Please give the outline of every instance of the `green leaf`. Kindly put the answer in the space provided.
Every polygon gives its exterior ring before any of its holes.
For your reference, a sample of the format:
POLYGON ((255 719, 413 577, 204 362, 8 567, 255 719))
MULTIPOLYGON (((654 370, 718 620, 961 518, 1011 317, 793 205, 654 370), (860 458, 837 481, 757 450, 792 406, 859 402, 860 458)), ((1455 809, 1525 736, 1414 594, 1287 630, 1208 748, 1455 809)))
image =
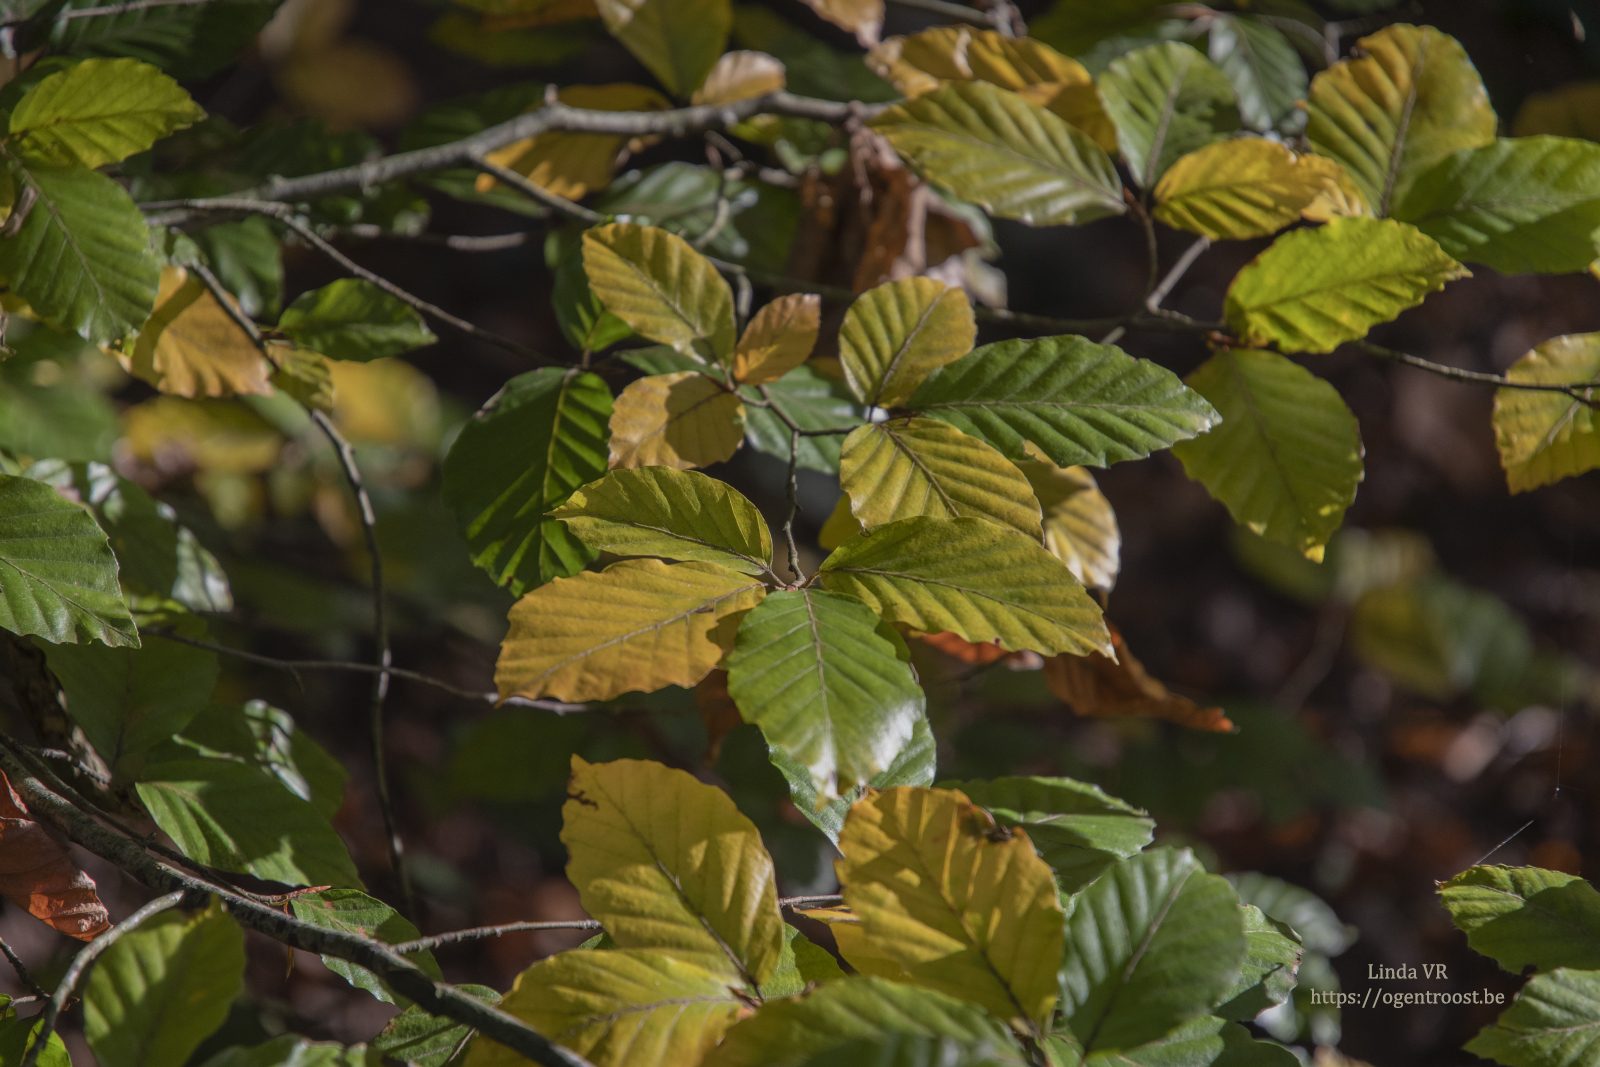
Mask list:
POLYGON ((931 419, 909 418, 865 425, 852 432, 844 441, 841 457, 841 485, 860 524, 868 528, 899 519, 925 516, 933 518, 978 517, 1010 528, 1037 539, 1042 537, 1040 506, 1025 475, 996 449, 948 424, 931 419))
POLYGON ((208 264, 225 289, 236 297, 242 310, 252 317, 265 318, 276 314, 281 306, 283 282, 282 246, 268 219, 252 217, 233 222, 210 225, 186 235, 198 246, 204 262, 208 264))
POLYGON ((1597 234, 1600 230, 1600 144, 1569 138, 1542 136, 1499 140, 1485 146, 1456 152, 1418 176, 1393 213, 1432 237, 1453 257, 1488 266, 1504 274, 1582 272, 1596 259, 1597 234))
POLYGON ((826 1050, 805 1061, 804 1067, 1018 1067, 1023 1061, 1014 1045, 968 1044, 953 1038, 910 1034, 892 1034, 870 1038, 859 1038, 826 1050))
POLYGON ((1084 1061, 1086 1067, 1297 1067, 1300 1061, 1285 1047, 1254 1039, 1244 1027, 1214 1016, 1202 1016, 1185 1022, 1158 1039, 1135 1048, 1112 1052, 1096 1052, 1084 1061))
POLYGON ((770 1002, 729 1030, 722 1043, 703 1060, 704 1067, 799 1067, 812 1057, 856 1039, 872 1039, 892 1035, 947 1037, 971 1046, 989 1043, 1002 1048, 1008 1044, 1001 1026, 979 1007, 936 991, 873 977, 853 976, 821 985, 807 995, 770 1002))
MULTIPOLYGON (((358 890, 340 888, 294 897, 290 905, 295 918, 318 927, 392 944, 413 940, 420 936, 415 926, 386 903, 358 890)), ((352 986, 370 993, 375 999, 388 1003, 397 1003, 381 979, 367 968, 325 954, 321 959, 329 969, 352 986)), ((430 952, 410 954, 410 960, 436 978, 440 976, 439 967, 430 952)))
POLYGON ((1267 236, 1298 221, 1304 211, 1330 187, 1331 179, 1327 161, 1319 157, 1297 156, 1282 144, 1262 138, 1237 138, 1208 145, 1182 157, 1168 169, 1155 188, 1157 221, 1215 239, 1244 239, 1267 236))
MULTIPOLYGON (((1583 391, 1586 401, 1560 392, 1505 388, 1496 390, 1492 420, 1499 454, 1511 492, 1523 492, 1600 467, 1600 417, 1593 404, 1598 387, 1583 391)), ((1560 384, 1600 381, 1600 332, 1556 337, 1531 350, 1508 369, 1506 376, 1512 382, 1560 384)))
POLYGON ((140 639, 118 584, 117 564, 104 533, 87 509, 62 497, 52 488, 29 478, 0 474, 0 628, 22 635, 35 635, 57 644, 97 641, 107 645, 138 647, 140 639))
MULTIPOLYGON (((747 1008, 721 971, 703 967, 663 949, 622 949, 570 950, 539 962, 521 973, 499 1007, 599 1067, 673 1067, 697 1063, 747 1008)), ((473 1042, 463 1067, 522 1067, 527 1058, 481 1036, 473 1042)))
POLYGON ((753 503, 725 483, 700 473, 659 467, 615 470, 575 491, 565 503, 551 512, 588 549, 617 556, 656 556, 673 560, 716 562, 747 574, 769 573, 772 545, 767 524, 753 503))
POLYGON ((1114 345, 1095 344, 1082 337, 1064 336, 994 343, 978 349, 929 378, 910 400, 909 408, 947 422, 992 444, 1013 461, 1030 458, 1026 445, 1033 444, 1055 464, 1101 466, 1141 457, 1207 430, 1218 420, 1213 407, 1167 370, 1150 361, 1132 358, 1114 345))
POLYGON ((605 473, 612 399, 606 384, 594 374, 546 367, 513 378, 460 432, 443 463, 443 495, 456 515, 476 565, 517 595, 554 578, 575 574, 593 557, 561 524, 546 514, 580 486, 605 473))
POLYGON ((214 704, 191 721, 183 733, 185 739, 253 764, 279 781, 292 794, 308 802, 331 821, 342 807, 347 776, 344 766, 299 727, 288 713, 261 700, 250 700, 241 705, 214 704))
POLYGON ((1434 240, 1405 223, 1350 216, 1335 219, 1323 226, 1284 234, 1238 273, 1225 295, 1225 316, 1229 325, 1247 345, 1274 344, 1291 351, 1325 353, 1416 306, 1451 280, 1469 276, 1470 272, 1445 253, 1434 240))
POLYGON ((1307 890, 1282 880, 1255 872, 1241 872, 1225 876, 1245 904, 1255 906, 1270 918, 1289 926, 1298 936, 1307 951, 1333 956, 1344 952, 1355 939, 1355 930, 1343 924, 1329 905, 1307 890))
POLYGON ((1306 135, 1314 151, 1340 162, 1373 210, 1380 216, 1388 214, 1417 176, 1456 150, 1493 142, 1497 120, 1483 85, 1466 52, 1456 40, 1435 28, 1396 24, 1357 41, 1357 57, 1336 63, 1311 79, 1306 135))
POLYGON ((804 768, 814 788, 813 803, 829 800, 866 783, 895 764, 912 741, 915 725, 923 717, 925 700, 910 667, 905 646, 894 631, 861 602, 851 597, 812 589, 773 592, 743 619, 727 662, 729 692, 746 721, 759 727, 771 749, 782 752, 790 762, 804 768))
POLYGON ((1106 111, 1116 127, 1120 149, 1139 186, 1149 190, 1176 159, 1238 129, 1240 122, 1234 90, 1227 76, 1194 47, 1180 42, 1167 42, 1135 50, 1112 63, 1097 83, 1106 111))
POLYGON ((118 340, 144 322, 155 302, 161 267, 152 250, 144 217, 124 190, 107 177, 87 169, 31 164, 11 170, 19 185, 18 212, 30 194, 35 198, 16 232, 0 242, 0 273, 44 320, 97 344, 118 340))
POLYGON ((736 342, 732 292, 715 267, 682 238, 661 229, 629 223, 615 223, 587 230, 582 238, 583 263, 592 290, 606 308, 639 334, 707 363, 729 367, 736 342))
POLYGON ((558 325, 569 343, 583 353, 598 352, 634 335, 626 324, 606 310, 590 288, 584 270, 580 244, 573 243, 568 246, 555 266, 551 300, 558 325))
POLYGON ((50 670, 60 682, 67 699, 67 712, 120 780, 137 773, 145 754, 181 731, 209 702, 220 671, 216 654, 172 641, 154 640, 139 648, 108 648, 91 645, 49 645, 45 650, 50 670))
POLYGON ((863 404, 889 407, 901 404, 930 373, 969 352, 977 330, 971 304, 963 291, 928 278, 916 277, 885 283, 859 296, 851 305, 839 330, 840 358, 846 381, 863 404))
POLYGON ((48 38, 53 50, 60 53, 129 56, 150 62, 182 78, 202 78, 237 60, 237 54, 260 31, 278 7, 281 0, 211 0, 206 4, 161 5, 127 8, 91 0, 66 0, 48 23, 48 38))
POLYGON ((764 1000, 769 1000, 802 994, 808 985, 844 978, 844 972, 832 953, 811 941, 793 926, 786 924, 784 930, 784 945, 777 968, 759 989, 764 1000))
POLYGON ((687 773, 647 761, 623 760, 591 765, 575 755, 561 838, 569 853, 567 872, 588 914, 600 920, 619 947, 668 950, 719 975, 721 986, 738 979, 752 990, 773 973, 782 950, 784 924, 777 907, 775 868, 757 830, 722 790, 699 782, 687 773))
POLYGON ((1019 96, 984 82, 956 82, 890 108, 872 121, 872 126, 927 180, 997 216, 1036 225, 1081 223, 1124 212, 1121 183, 1110 157, 1090 137, 1050 111, 1019 96))
POLYGON ((175 745, 150 754, 136 788, 140 799, 156 823, 188 857, 209 866, 294 885, 358 886, 360 881, 344 843, 322 813, 258 767, 228 758, 202 756, 175 745))
MULTIPOLYGON (((765 396, 784 410, 797 426, 806 430, 836 429, 853 425, 862 420, 862 413, 841 384, 824 376, 808 365, 789 372, 777 381, 761 386, 765 396)), ((788 463, 790 435, 789 427, 771 409, 747 405, 745 431, 747 442, 758 451, 788 463)), ((838 472, 843 434, 801 436, 796 459, 800 468, 832 474, 838 472)), ((740 393, 748 397, 754 390, 745 388, 740 393)), ((756 400, 764 394, 755 393, 756 400)))
MULTIPOLYGON (((475 1032, 472 1028, 449 1018, 430 1014, 419 1006, 413 1005, 393 1018, 372 1041, 372 1048, 388 1058, 418 1067, 446 1067, 475 1032)), ((456 989, 492 1005, 499 1001, 499 993, 490 987, 462 983, 456 989)))
POLYGON ((1465 1045, 1465 1051, 1511 1067, 1587 1067, 1600 1055, 1600 971, 1561 968, 1534 976, 1496 1022, 1482 1031, 1465 1045))
POLYGON ((1268 131, 1295 124, 1298 102, 1304 99, 1309 89, 1308 76, 1299 54, 1284 33, 1264 20, 1244 15, 1217 14, 1211 19, 1208 41, 1210 58, 1230 80, 1237 96, 1239 111, 1246 124, 1255 130, 1268 131))
POLYGON ((685 97, 698 87, 723 51, 732 25, 732 6, 729 0, 598 0, 596 5, 608 31, 619 41, 676 96, 685 97))
POLYGON ((726 620, 758 604, 766 589, 757 579, 705 561, 670 564, 651 559, 633 559, 616 562, 600 572, 559 579, 526 594, 510 611, 510 629, 497 659, 495 680, 502 697, 553 698, 572 701, 604 700, 632 691, 653 692, 668 685, 694 686, 717 665, 733 635, 726 620))
POLYGON ((45 77, 27 91, 12 111, 8 130, 18 152, 27 158, 46 163, 97 168, 146 150, 166 135, 204 119, 204 112, 178 83, 154 67, 131 59, 89 59, 45 77))
MULTIPOLYGON (((869 789, 881 790, 899 786, 926 786, 933 782, 936 769, 936 743, 927 719, 920 716, 914 720, 911 737, 888 768, 872 777, 868 783, 831 798, 819 790, 809 770, 789 757, 784 749, 769 748, 769 758, 789 785, 791 798, 796 809, 836 844, 849 807, 869 789)), ((893 629, 887 627, 882 632, 886 638, 893 629)))
POLYGON ((1080 894, 1068 924, 1067 949, 1062 969, 1063 1013, 1087 1052, 1105 1049, 1128 1049, 1158 1038, 1186 1018, 1209 1011, 1225 996, 1239 974, 1246 951, 1241 909, 1231 886, 1218 876, 1207 874, 1189 851, 1162 848, 1123 860, 1080 894))
POLYGON ((1064 892, 1075 892, 1091 882, 1119 859, 1135 855, 1151 842, 1155 823, 1144 811, 1107 794, 1095 786, 1067 778, 1008 777, 982 781, 958 781, 943 784, 960 791, 985 808, 1003 825, 1025 829, 1036 848, 1055 872, 1064 892))
POLYGON ((420 314, 414 308, 372 283, 360 278, 344 278, 301 295, 281 315, 277 329, 301 346, 331 358, 360 361, 396 356, 433 344, 437 340, 420 314))
MULTIPOLYGON (((34 1042, 37 1032, 42 1026, 42 1019, 38 1016, 23 1018, 14 1016, 0 1019, 0 1062, 10 1067, 21 1064, 27 1048, 34 1042)), ((72 1067, 70 1055, 58 1031, 53 1031, 36 1059, 36 1067, 72 1067)))
POLYGON ((914 518, 893 522, 851 538, 823 562, 820 578, 829 589, 857 596, 884 617, 926 632, 953 632, 972 642, 996 641, 1007 650, 1031 650, 1046 654, 1110 650, 1109 637, 1099 609, 1064 564, 1028 537, 980 519, 914 518))
MULTIPOLYGON (((594 208, 606 214, 658 226, 693 239, 712 233, 703 250, 706 254, 734 260, 751 268, 779 272, 785 271, 802 214, 798 192, 763 182, 727 177, 723 170, 681 161, 671 161, 622 175, 594 201, 594 208)), ((832 134, 826 125, 821 127, 824 140, 832 134)))
POLYGON ((1578 876, 1532 867, 1475 866, 1440 886, 1441 901, 1474 950, 1489 957, 1514 974, 1530 966, 1544 972, 1560 967, 1600 971, 1600 893, 1578 876))
POLYGON ((1363 476, 1363 451, 1357 421, 1333 386, 1283 356, 1262 350, 1230 349, 1215 354, 1188 377, 1188 382, 1222 414, 1222 424, 1207 435, 1173 448, 1188 474, 1228 508, 1235 521, 1261 536, 1294 548, 1318 560, 1330 536, 1337 530, 1363 476))
POLYGON ((1282 1003, 1292 995, 1304 949, 1289 926, 1268 917, 1256 906, 1243 906, 1243 922, 1246 940, 1246 956, 1239 978, 1216 1011, 1220 1017, 1241 1021, 1250 1021, 1272 1006, 1282 1003))
POLYGON ((223 1022, 234 999, 242 992, 245 961, 243 932, 221 908, 215 906, 193 915, 170 911, 159 914, 117 940, 102 956, 90 974, 84 994, 84 1033, 101 1067, 150 1067, 155 1064, 181 1064, 223 1022))
POLYGON ((284 1034, 272 1040, 252 1047, 233 1046, 206 1060, 202 1067, 371 1067, 374 1059, 364 1046, 349 1047, 329 1042, 312 1042, 295 1034, 284 1034))
POLYGON ((1081 467, 1060 468, 1051 463, 1024 461, 1018 465, 1031 484, 1042 510, 1045 547, 1068 567, 1079 581, 1090 587, 1109 591, 1115 584, 1120 565, 1121 536, 1112 507, 1088 470, 1081 467))

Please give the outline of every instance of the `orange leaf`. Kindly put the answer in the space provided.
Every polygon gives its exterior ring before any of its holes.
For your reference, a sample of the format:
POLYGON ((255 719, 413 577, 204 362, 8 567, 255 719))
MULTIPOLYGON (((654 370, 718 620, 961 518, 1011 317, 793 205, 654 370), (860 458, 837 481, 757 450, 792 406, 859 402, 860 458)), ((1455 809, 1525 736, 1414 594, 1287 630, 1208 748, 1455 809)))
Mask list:
POLYGON ((4 774, 0 776, 0 865, 0 895, 63 934, 85 941, 92 940, 109 927, 109 913, 97 894, 93 879, 73 862, 65 846, 56 841, 41 824, 34 820, 4 774))
POLYGON ((991 664, 1004 659, 1011 654, 994 642, 973 643, 951 632, 917 634, 923 643, 965 664, 980 666, 991 664))
POLYGON ((1127 647, 1122 636, 1114 627, 1110 630, 1116 661, 1094 652, 1086 656, 1058 655, 1046 660, 1043 675, 1050 691, 1080 715, 1096 717, 1160 718, 1193 729, 1215 732, 1233 732, 1236 728, 1219 707, 1203 708, 1189 699, 1172 692, 1160 681, 1150 676, 1127 647))

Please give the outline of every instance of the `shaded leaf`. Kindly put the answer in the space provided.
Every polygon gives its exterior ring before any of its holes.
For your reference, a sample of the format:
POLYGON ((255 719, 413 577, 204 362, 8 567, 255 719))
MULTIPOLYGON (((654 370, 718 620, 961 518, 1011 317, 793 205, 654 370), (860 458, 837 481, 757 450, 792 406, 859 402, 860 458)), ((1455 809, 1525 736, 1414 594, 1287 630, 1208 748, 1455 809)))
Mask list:
POLYGON ((1357 57, 1339 62, 1314 76, 1310 86, 1306 135, 1314 151, 1340 162, 1377 215, 1387 215, 1417 176, 1454 151, 1491 143, 1497 120, 1479 75, 1458 41, 1435 28, 1396 23, 1356 42, 1357 57))
POLYGON ((923 178, 999 217, 1015 219, 1031 225, 1071 224, 1122 213, 1125 209, 1115 166, 1093 138, 1052 112, 1017 95, 983 82, 953 83, 893 107, 871 122, 923 178))
POLYGON ((840 328, 840 359, 846 381, 858 399, 869 405, 894 406, 904 402, 930 373, 971 350, 976 331, 972 307, 964 292, 928 278, 916 277, 885 283, 859 296, 851 305, 840 328))
MULTIPOLYGON (((431 1015, 419 1006, 413 1005, 393 1018, 372 1041, 372 1047, 381 1054, 417 1067, 446 1067, 475 1032, 472 1028, 447 1017, 431 1015)), ((470 984, 458 984, 457 989, 489 1004, 498 1003, 499 993, 490 987, 470 984)))
POLYGON ((455 513, 475 564, 516 595, 554 578, 574 574, 593 558, 560 523, 547 517, 548 511, 566 499, 576 488, 605 473, 612 400, 606 384, 594 374, 544 367, 512 378, 461 430, 443 463, 443 497, 455 513))
POLYGON ((1432 238, 1401 222, 1366 218, 1338 218, 1321 227, 1284 234, 1240 271, 1228 288, 1225 300, 1225 320, 1246 344, 1275 344, 1291 351, 1325 353, 1416 306, 1451 280, 1469 276, 1470 272, 1445 253, 1432 238))
MULTIPOLYGON (((1563 393, 1505 388, 1496 390, 1493 417, 1497 447, 1511 492, 1522 492, 1600 467, 1600 418, 1593 404, 1600 386, 1580 391, 1588 402, 1563 393)), ((1545 342, 1518 360, 1505 374, 1509 381, 1528 383, 1600 383, 1600 333, 1561 336, 1545 342)))
POLYGON ((1357 420, 1331 385, 1279 354, 1259 350, 1231 349, 1216 353, 1187 379, 1222 414, 1222 425, 1201 438, 1179 444, 1174 450, 1189 476, 1200 482, 1214 498, 1225 504, 1235 521, 1261 536, 1294 547, 1316 561, 1340 523, 1363 477, 1363 450, 1357 420))
POLYGON ((165 393, 190 398, 265 394, 271 392, 269 377, 272 369, 258 346, 200 280, 181 267, 170 266, 162 269, 159 293, 150 317, 140 328, 134 346, 121 358, 130 372, 165 393))
MULTIPOLYGON (((802 366, 764 387, 766 397, 782 408, 800 428, 810 430, 840 429, 861 422, 862 412, 849 396, 843 384, 825 377, 809 366, 802 366)), ((773 411, 760 407, 747 407, 746 412, 745 436, 753 449, 788 462, 790 430, 773 411)), ((797 456, 799 468, 837 474, 842 434, 804 435, 799 438, 797 456)))
POLYGON ((757 604, 765 590, 759 581, 709 562, 665 564, 655 559, 622 560, 599 572, 585 572, 569 578, 559 578, 526 594, 511 610, 509 632, 501 647, 494 677, 501 696, 548 697, 573 701, 605 700, 630 691, 651 692, 669 685, 693 686, 715 666, 734 635, 724 620, 757 604))
POLYGON ((26 92, 11 111, 8 130, 20 154, 42 162, 98 168, 150 148, 158 139, 204 118, 204 112, 174 80, 156 68, 132 59, 88 59, 44 77, 26 92))
POLYGON ((946 423, 923 417, 867 424, 850 433, 842 445, 840 476, 842 489, 850 499, 853 514, 866 529, 899 519, 923 516, 940 519, 970 516, 994 522, 1035 538, 1041 537, 1040 507, 1024 474, 994 448, 946 423))
POLYGON ((1581 1067, 1594 1062, 1600 1051, 1600 971, 1561 968, 1534 976, 1498 1020, 1467 1043, 1464 1050, 1510 1067, 1581 1067))
POLYGON ((1216 239, 1244 239, 1267 236, 1299 220, 1303 212, 1329 188, 1331 175, 1314 157, 1300 157, 1281 144, 1261 138, 1239 138, 1208 145, 1177 159, 1155 187, 1155 217, 1165 224, 1216 239))
MULTIPOLYGON (((1133 1048, 1110 1052, 1096 1052, 1083 1061, 1086 1067, 1220 1067, 1296 1067, 1300 1062, 1287 1048, 1265 1041, 1254 1040, 1247 1028, 1214 1016, 1202 1016, 1184 1022, 1160 1038, 1133 1048)), ((1319 1054, 1318 1067, 1325 1067, 1319 1054)))
POLYGON ((1293 929, 1307 950, 1332 956, 1342 953, 1355 940, 1355 929, 1344 925, 1330 906, 1309 891, 1285 881, 1255 872, 1241 872, 1225 876, 1244 903, 1258 908, 1270 918, 1286 925, 1293 929))
POLYGON ((748 574, 768 573, 772 550, 771 537, 764 518, 751 502, 723 482, 695 472, 647 466, 636 470, 616 470, 577 490, 566 502, 552 512, 587 548, 617 556, 658 556, 671 560, 699 560, 717 563, 748 574))
POLYGON ((1200 707, 1193 701, 1171 691, 1159 680, 1149 675, 1127 647, 1120 632, 1112 628, 1111 640, 1115 658, 1096 652, 1081 656, 1055 656, 1045 662, 1044 679, 1051 692, 1080 715, 1092 717, 1124 717, 1161 719, 1193 729, 1216 732, 1232 732, 1236 728, 1220 707, 1200 707))
POLYGON ((1026 448, 1030 443, 1054 463, 1100 466, 1140 457, 1209 429, 1218 419, 1211 405, 1167 370, 1150 361, 1132 358, 1114 345, 1096 344, 1077 335, 1001 342, 981 347, 928 379, 909 401, 909 408, 947 422, 990 443, 1013 460, 1032 458, 1026 448))
POLYGON ((1243 922, 1246 940, 1246 954, 1241 973, 1227 997, 1215 1010, 1220 1017, 1241 1021, 1250 1021, 1271 1007, 1285 1002, 1293 994, 1304 949, 1290 927, 1266 916, 1258 907, 1246 904, 1243 908, 1243 922))
POLYGON ((1519 972, 1530 966, 1544 972, 1561 967, 1600 971, 1600 893, 1578 876, 1532 867, 1475 866, 1439 886, 1440 900, 1475 951, 1490 957, 1510 972, 1519 972))
POLYGON ((585 911, 601 921, 616 944, 625 949, 663 949, 718 976, 717 983, 725 988, 733 978, 753 989, 773 974, 782 951, 784 924, 777 908, 775 869, 755 827, 720 789, 696 781, 690 774, 647 761, 621 760, 594 765, 574 756, 573 775, 563 813, 562 841, 569 851, 568 877, 578 889, 585 911))
POLYGON ((1550 135, 1600 140, 1600 81, 1576 81, 1548 91, 1531 93, 1524 100, 1512 125, 1512 133, 1519 138, 1540 135, 1550 135))
POLYGON ((1149 190, 1175 160, 1238 129, 1240 122, 1234 90, 1227 76, 1194 47, 1180 42, 1167 42, 1136 50, 1111 63, 1097 84, 1107 112, 1116 127, 1120 151, 1139 185, 1149 190))
POLYGON ((432 344, 437 340, 421 316, 414 308, 372 283, 360 278, 344 278, 303 294, 286 308, 279 320, 277 329, 301 345, 331 358, 362 361, 400 355, 432 344))
POLYGON ((733 22, 729 0, 596 0, 596 6, 608 31, 674 94, 683 97, 699 86, 724 49, 733 22))
POLYGON ((1115 515, 1108 500, 1098 488, 1092 474, 1083 467, 1061 468, 1049 463, 1025 460, 1017 465, 1028 479, 1041 506, 1045 547, 1066 565, 1083 585, 1109 591, 1114 585, 1119 571, 1121 539, 1115 515))
POLYGON ((66 0, 48 23, 49 41, 55 51, 68 53, 134 57, 159 66, 178 77, 204 77, 229 64, 268 21, 279 5, 277 0, 214 0, 202 5, 158 5, 127 9, 93 0, 66 0))
POLYGON ((77 866, 67 849, 30 815, 26 804, 0 771, 0 896, 63 934, 88 942, 110 927, 109 913, 98 895, 94 879, 77 866))
POLYGON ((1208 41, 1210 59, 1222 70, 1234 87, 1240 113, 1246 124, 1255 130, 1267 131, 1295 124, 1298 102, 1305 98, 1309 87, 1307 73, 1298 53, 1285 34, 1264 19, 1218 14, 1211 19, 1208 41))
POLYGON ((756 384, 774 381, 806 361, 815 345, 820 327, 820 298, 814 294, 792 294, 778 297, 758 311, 746 328, 738 343, 732 368, 735 379, 741 383, 756 384))
POLYGON ((617 396, 610 420, 610 463, 615 467, 661 466, 682 469, 709 465, 731 459, 742 439, 745 408, 738 394, 696 371, 648 376, 631 383, 617 396))
MULTIPOLYGON (((389 905, 356 889, 338 888, 294 897, 289 904, 295 919, 314 926, 390 944, 404 943, 420 936, 415 926, 389 905)), ((329 955, 322 955, 322 961, 330 970, 352 986, 370 993, 375 999, 388 1003, 397 1003, 380 977, 363 966, 329 955)), ((410 953, 409 959, 435 978, 440 976, 439 967, 430 952, 410 953)))

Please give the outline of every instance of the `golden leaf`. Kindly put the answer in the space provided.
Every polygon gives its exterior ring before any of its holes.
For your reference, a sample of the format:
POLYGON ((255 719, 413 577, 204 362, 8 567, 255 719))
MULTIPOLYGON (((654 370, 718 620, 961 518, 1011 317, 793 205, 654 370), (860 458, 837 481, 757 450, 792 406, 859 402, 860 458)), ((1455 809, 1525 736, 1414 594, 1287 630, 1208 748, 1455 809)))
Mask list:
MULTIPOLYGON (((644 147, 644 140, 630 144, 624 136, 553 131, 506 145, 487 154, 487 160, 516 172, 559 198, 577 200, 608 185, 616 168, 629 152, 644 147)), ((613 111, 651 111, 666 108, 670 103, 655 90, 630 83, 564 87, 557 95, 559 102, 578 108, 613 111)), ((499 184, 492 174, 479 174, 474 187, 479 192, 489 192, 499 184)))
POLYGON ((747 50, 736 50, 722 55, 691 98, 695 105, 721 105, 761 96, 783 90, 786 85, 786 72, 783 63, 767 53, 747 50))
POLYGON ((169 266, 163 270, 157 299, 150 317, 140 330, 132 350, 119 357, 130 372, 165 393, 188 398, 270 394, 269 366, 254 342, 198 278, 193 278, 181 267, 169 266))
POLYGON ((644 377, 628 385, 616 399, 610 423, 610 463, 614 467, 667 466, 683 470, 728 460, 741 444, 744 409, 739 397, 698 372, 689 371, 644 377))
POLYGON ((1047 685, 1053 694, 1071 707, 1077 714, 1092 717, 1123 717, 1160 719, 1198 730, 1214 732, 1233 732, 1236 728, 1219 707, 1203 708, 1193 701, 1172 692, 1158 680, 1150 676, 1128 649, 1120 633, 1112 627, 1111 634, 1116 660, 1095 652, 1084 656, 1060 655, 1046 660, 1043 673, 1047 685))
POLYGON ((758 311, 747 326, 735 350, 733 372, 739 382, 754 384, 772 381, 805 362, 814 348, 820 328, 820 297, 814 294, 792 294, 777 298, 758 311))

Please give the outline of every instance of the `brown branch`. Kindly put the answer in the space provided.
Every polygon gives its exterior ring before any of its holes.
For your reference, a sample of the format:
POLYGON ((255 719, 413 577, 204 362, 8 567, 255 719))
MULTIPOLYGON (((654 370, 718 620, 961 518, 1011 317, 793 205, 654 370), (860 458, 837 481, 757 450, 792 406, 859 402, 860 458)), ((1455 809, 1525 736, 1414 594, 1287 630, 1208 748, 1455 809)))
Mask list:
POLYGON ((1487 385, 1499 388, 1527 391, 1559 393, 1592 408, 1600 407, 1600 380, 1568 383, 1549 383, 1512 380, 1501 374, 1469 370, 1440 363, 1409 353, 1389 348, 1366 341, 1360 341, 1353 344, 1357 349, 1367 354, 1458 382, 1487 385))

